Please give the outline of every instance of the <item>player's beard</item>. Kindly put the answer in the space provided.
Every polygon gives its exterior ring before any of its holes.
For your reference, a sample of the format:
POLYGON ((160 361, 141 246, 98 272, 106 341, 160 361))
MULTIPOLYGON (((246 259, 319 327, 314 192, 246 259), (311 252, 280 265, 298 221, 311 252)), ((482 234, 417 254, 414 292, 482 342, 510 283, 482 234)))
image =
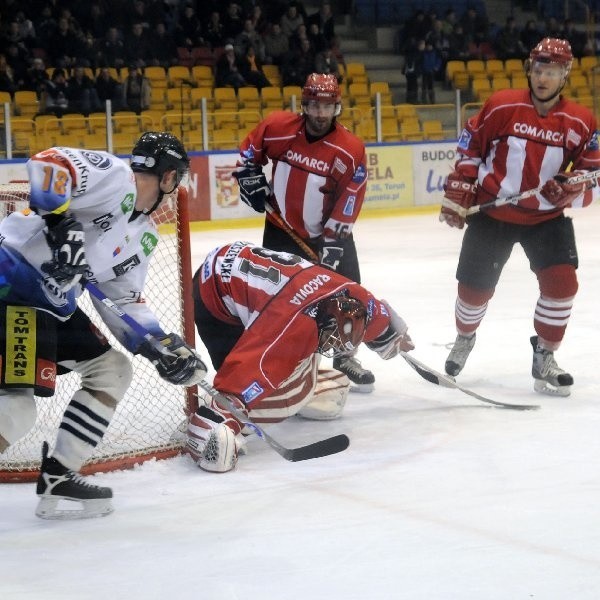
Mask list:
POLYGON ((329 132, 331 128, 332 122, 332 118, 322 117, 317 117, 306 115, 306 128, 308 133, 313 136, 318 137, 322 136, 329 132))

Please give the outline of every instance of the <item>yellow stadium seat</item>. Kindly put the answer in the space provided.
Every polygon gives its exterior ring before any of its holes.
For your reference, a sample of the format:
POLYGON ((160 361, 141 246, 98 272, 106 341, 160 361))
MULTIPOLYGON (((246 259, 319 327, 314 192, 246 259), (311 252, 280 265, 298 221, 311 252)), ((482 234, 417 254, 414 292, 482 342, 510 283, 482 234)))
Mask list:
POLYGON ((279 87, 281 82, 281 77, 278 65, 263 65, 262 70, 264 74, 270 82, 272 86, 279 87))
POLYGON ((382 118, 381 123, 381 131, 382 141, 387 142, 400 141, 400 137, 399 133, 398 122, 396 118, 386 117, 388 118, 382 118))
POLYGON ((429 120, 424 120, 422 124, 422 130, 424 139, 429 140, 440 140, 444 139, 444 133, 442 123, 440 120, 434 119, 429 120))
POLYGON ((210 143, 210 147, 215 150, 236 149, 238 145, 238 140, 237 129, 229 128, 225 128, 223 129, 214 129, 211 136, 210 143))
POLYGON ((17 90, 14 95, 14 107, 16 115, 21 116, 35 115, 39 110, 39 102, 35 91, 17 90))
POLYGON ((284 102, 284 107, 291 108, 292 97, 295 97, 296 105, 296 110, 299 111, 300 110, 301 102, 302 90, 301 86, 292 85, 282 86, 282 94, 284 102))
POLYGON ((113 134, 112 138, 113 144, 113 152, 116 154, 130 154, 133 147, 139 136, 139 134, 131 132, 126 132, 122 133, 117 133, 113 134))
POLYGON ((201 107, 201 102, 203 98, 206 99, 207 110, 214 110, 213 88, 206 86, 200 86, 202 87, 193 88, 190 93, 191 101, 191 105, 192 109, 196 109, 201 107))
POLYGON ((518 73, 513 73, 511 80, 511 87, 514 89, 528 89, 528 79, 524 73, 516 74, 518 73))
POLYGON ((478 101, 484 101, 491 95, 492 91, 491 84, 488 78, 485 75, 474 78, 472 82, 471 87, 473 94, 474 98, 478 101))
POLYGON ((374 105, 376 101, 376 94, 380 93, 381 105, 392 105, 392 94, 389 87, 389 82, 378 81, 376 82, 371 82, 369 89, 372 104, 374 105))
POLYGON ((584 56, 580 58, 580 69, 583 73, 589 77, 589 73, 599 64, 597 55, 592 55, 590 56, 584 56))
POLYGON ((214 87, 214 77, 213 72, 210 66, 206 65, 196 65, 192 67, 191 75, 192 79, 198 87, 214 87))
POLYGON ((364 63, 360 62, 350 62, 346 64, 346 78, 349 84, 356 83, 367 83, 369 82, 366 70, 364 63))
POLYGON ((262 104, 260 96, 258 90, 255 86, 245 86, 238 89, 238 103, 240 108, 253 109, 259 110, 262 104))
POLYGON ((471 59, 466 61, 466 69, 471 79, 477 78, 480 76, 486 76, 485 61, 478 59, 471 59))
POLYGON ((355 132, 357 136, 361 138, 365 142, 376 142, 376 130, 374 121, 371 119, 364 119, 355 126, 355 132))
POLYGON ((152 87, 155 88, 166 88, 168 85, 168 80, 167 73, 163 67, 157 66, 149 66, 144 68, 144 76, 148 78, 152 87))
POLYGON ((164 113, 164 109, 160 110, 149 109, 141 112, 140 114, 141 130, 146 131, 156 130, 160 128, 161 119, 164 113))
POLYGON ((247 110, 243 109, 238 112, 238 120, 240 127, 250 127, 254 128, 261 120, 261 115, 259 111, 251 110, 247 110))
POLYGON ((166 103, 166 87, 160 87, 152 86, 150 92, 150 109, 155 110, 162 110, 164 111, 166 103))
POLYGON ((166 90, 166 104, 168 109, 175 109, 187 111, 191 110, 191 103, 190 88, 181 85, 180 87, 170 88, 166 90))
POLYGON ((203 133, 201 128, 195 129, 184 132, 183 141, 185 146, 188 151, 199 151, 203 150, 203 133))
POLYGON ((266 87, 261 90, 261 99, 263 108, 272 108, 283 109, 283 97, 281 89, 278 87, 266 87))
POLYGON ((460 60, 449 60, 446 64, 446 69, 445 73, 447 82, 452 83, 454 79, 455 74, 461 72, 466 74, 466 66, 464 61, 460 60))
POLYGON ((191 113, 174 110, 173 111, 169 111, 164 114, 161 120, 161 129, 173 132, 177 135, 180 135, 182 131, 186 131, 192 129, 191 113))
POLYGON ((88 133, 88 122, 86 117, 82 114, 65 114, 61 119, 62 129, 64 134, 72 134, 83 135, 88 133))
POLYGON ((371 105, 371 96, 368 83, 364 82, 365 83, 350 83, 348 87, 348 91, 350 99, 352 105, 371 105))
POLYGON ((492 78, 491 84, 492 90, 495 91, 503 89, 508 89, 512 88, 510 79, 504 75, 497 75, 492 78))
POLYGON ((499 59, 487 59, 485 62, 485 70, 489 78, 493 78, 497 76, 504 76, 505 74, 503 61, 499 59))
POLYGON ((140 133, 140 125, 138 115, 132 111, 123 111, 114 114, 112 119, 115 133, 140 133))
POLYGON ((89 133, 84 136, 82 142, 84 148, 92 150, 106 150, 107 146, 106 133, 89 133))
POLYGON ((423 135, 420 126, 418 122, 411 121, 405 120, 400 123, 400 135, 402 140, 407 141, 420 141, 423 139, 423 135))
POLYGON ((213 125, 215 129, 235 129, 239 126, 238 115, 238 111, 225 108, 223 109, 216 109, 212 112, 213 120, 213 125))
POLYGON ((524 67, 522 59, 506 59, 504 67, 506 75, 512 78, 513 74, 524 74, 524 67))
POLYGON ((407 118, 417 118, 417 112, 415 106, 411 104, 399 104, 395 106, 396 114, 399 121, 403 120, 407 118))
POLYGON ((188 67, 180 65, 173 65, 168 68, 167 72, 168 82, 169 86, 174 87, 179 87, 183 83, 191 83, 191 73, 188 67))
POLYGON ((571 88, 589 88, 588 81, 585 75, 580 71, 575 73, 571 73, 568 79, 569 84, 571 88))
POLYGON ((237 110, 238 106, 238 101, 234 89, 230 87, 216 87, 213 91, 214 104, 217 109, 223 108, 221 109, 237 110))

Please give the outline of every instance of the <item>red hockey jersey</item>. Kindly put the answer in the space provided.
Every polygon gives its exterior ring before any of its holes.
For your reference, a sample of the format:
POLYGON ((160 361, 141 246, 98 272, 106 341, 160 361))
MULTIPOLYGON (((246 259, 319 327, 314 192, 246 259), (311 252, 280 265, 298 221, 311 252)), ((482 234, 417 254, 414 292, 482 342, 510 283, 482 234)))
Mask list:
MULTIPOLYGON (((540 186, 568 167, 572 170, 595 170, 600 168, 600 156, 597 126, 594 115, 587 108, 563 98, 543 117, 535 109, 528 90, 516 90, 508 89, 494 93, 479 113, 469 120, 459 139, 456 169, 464 175, 478 178, 477 204, 481 204, 499 198, 515 195, 540 186)), ((515 205, 507 205, 488 211, 490 216, 499 220, 523 224, 532 224, 555 217, 559 210, 538 194, 515 205)), ((598 197, 598 186, 589 190, 574 202, 572 206, 586 206, 598 197)))
POLYGON ((315 265, 293 254, 276 252, 244 242, 238 241, 215 249, 208 256, 199 270, 200 295, 207 308, 216 318, 231 324, 243 324, 245 331, 216 374, 214 384, 219 391, 236 395, 245 401, 257 403, 277 390, 301 364, 317 352, 318 342, 318 331, 315 319, 316 302, 344 290, 367 306, 368 320, 364 342, 372 341, 384 332, 391 322, 386 308, 365 288, 328 269, 315 265))
POLYGON ((240 147, 242 158, 264 166, 271 159, 273 164, 272 191, 271 203, 293 230, 305 239, 323 236, 329 240, 346 237, 351 231, 361 209, 365 194, 367 177, 365 147, 362 141, 337 122, 333 131, 317 141, 308 142, 305 131, 304 118, 300 115, 285 111, 278 111, 268 115, 244 140, 240 147))

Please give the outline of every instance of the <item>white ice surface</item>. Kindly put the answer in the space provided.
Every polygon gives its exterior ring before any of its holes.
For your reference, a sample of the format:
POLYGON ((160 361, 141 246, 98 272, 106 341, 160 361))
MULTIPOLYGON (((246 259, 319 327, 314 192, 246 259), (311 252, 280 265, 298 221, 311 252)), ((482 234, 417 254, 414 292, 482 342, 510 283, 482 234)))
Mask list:
MULTIPOLYGON (((290 464, 256 438, 234 472, 218 475, 202 472, 186 457, 146 464, 134 470, 100 475, 93 479, 114 489, 115 512, 106 518, 72 522, 43 521, 33 516, 37 500, 33 484, 0 484, 0 599, 233 600, 326 600, 527 600, 597 600, 600 596, 600 379, 598 372, 598 302, 600 294, 600 206, 574 213, 580 256, 580 288, 565 341, 556 356, 559 364, 572 372, 576 382, 570 398, 550 398, 532 392, 530 335, 538 287, 519 247, 514 251, 478 335, 477 344, 459 380, 465 386, 497 400, 541 404, 540 411, 522 412, 491 408, 455 390, 437 387, 420 378, 400 357, 386 363, 364 348, 359 357, 378 377, 373 395, 351 395, 342 419, 323 423, 292 419, 269 429, 285 445, 295 446, 343 432, 352 439, 349 449, 336 456, 290 464)), ((363 218, 355 230, 365 286, 391 303, 406 320, 416 345, 414 356, 440 371, 454 335, 455 268, 462 234, 439 223, 434 213, 400 218, 363 218)), ((238 239, 261 240, 261 228, 194 233, 194 268, 214 245, 238 239)))

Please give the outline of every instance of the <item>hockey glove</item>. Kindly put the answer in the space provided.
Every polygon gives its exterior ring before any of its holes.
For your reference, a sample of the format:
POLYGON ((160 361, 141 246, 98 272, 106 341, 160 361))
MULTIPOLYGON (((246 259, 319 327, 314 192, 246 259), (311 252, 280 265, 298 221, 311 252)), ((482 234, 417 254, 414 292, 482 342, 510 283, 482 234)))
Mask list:
POLYGON ((366 342, 367 347, 376 352, 385 360, 395 357, 401 351, 407 352, 414 349, 414 344, 407 332, 408 327, 404 321, 384 299, 380 303, 390 316, 390 324, 384 332, 374 340, 370 342, 366 342))
POLYGON ((84 246, 85 237, 82 225, 72 217, 68 216, 51 215, 44 216, 46 224, 46 229, 45 233, 48 245, 52 254, 52 260, 44 262, 41 266, 42 271, 54 279, 63 291, 67 291, 77 284, 86 271, 87 265, 84 246))
POLYGON ((237 168, 232 175, 237 179, 240 190, 240 197, 243 202, 258 212, 265 212, 265 203, 269 198, 271 191, 266 178, 261 167, 249 162, 237 168))
POLYGON ((583 172, 573 172, 569 173, 563 172, 559 172, 554 178, 547 181, 541 188, 540 193, 545 199, 557 208, 561 209, 571 205, 574 200, 586 190, 586 182, 582 182, 575 184, 568 184, 568 178, 583 172))
POLYGON ((164 353, 154 347, 148 342, 144 342, 139 348, 137 352, 154 364, 160 376, 168 382, 176 385, 189 386, 195 385, 205 378, 207 370, 205 365, 193 348, 189 347, 177 334, 171 333, 164 336, 157 337, 157 339, 165 349, 164 353))
POLYGON ((452 171, 448 176, 444 186, 444 197, 439 218, 440 222, 446 222, 449 226, 461 229, 464 227, 467 210, 475 204, 477 184, 475 178, 465 177, 456 171, 452 171))
POLYGON ((337 271, 341 265, 344 252, 344 248, 342 243, 340 240, 334 241, 329 241, 321 240, 319 247, 319 261, 321 265, 334 271, 337 271))

